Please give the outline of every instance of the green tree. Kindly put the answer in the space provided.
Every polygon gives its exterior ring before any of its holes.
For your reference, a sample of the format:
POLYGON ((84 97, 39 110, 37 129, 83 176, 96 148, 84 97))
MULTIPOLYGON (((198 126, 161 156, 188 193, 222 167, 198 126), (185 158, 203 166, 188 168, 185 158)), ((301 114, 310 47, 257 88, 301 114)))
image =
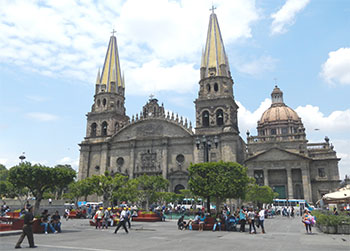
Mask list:
POLYGON ((134 203, 138 200, 139 196, 139 192, 138 187, 139 183, 137 179, 129 179, 121 188, 116 191, 113 192, 113 200, 118 202, 125 201, 129 202, 134 203))
POLYGON ((249 185, 247 193, 246 200, 249 201, 253 202, 255 206, 261 206, 262 203, 272 203, 274 198, 279 194, 277 193, 276 193, 268 186, 259 186, 255 184, 254 184, 250 186, 249 185))
POLYGON ((76 171, 69 165, 56 165, 53 170, 53 174, 55 177, 55 184, 54 191, 53 191, 56 195, 56 199, 60 198, 63 192, 63 191, 68 189, 68 185, 73 182, 76 177, 76 171))
POLYGON ((19 190, 27 188, 32 195, 36 198, 35 205, 35 214, 39 211, 41 201, 45 192, 55 188, 56 183, 63 185, 68 185, 68 183, 71 179, 62 178, 61 176, 56 177, 57 173, 55 169, 45 166, 38 164, 33 165, 29 162, 25 162, 13 167, 9 171, 8 181, 13 185, 15 189, 19 190))
POLYGON ((244 198, 248 185, 251 181, 247 174, 247 168, 237 163, 219 161, 221 162, 209 162, 205 163, 191 164, 189 168, 189 185, 190 189, 195 195, 203 197, 207 199, 207 209, 210 213, 210 198, 216 198, 218 207, 222 200, 229 198, 244 198))
POLYGON ((90 195, 94 193, 94 188, 93 183, 92 183, 90 178, 87 178, 79 181, 75 181, 69 184, 68 189, 69 192, 65 194, 65 197, 70 199, 73 200, 76 205, 77 207, 78 205, 77 204, 79 200, 79 198, 84 197, 84 200, 86 200, 88 195, 90 195))
POLYGON ((118 173, 113 176, 110 175, 109 172, 105 172, 105 174, 103 175, 93 175, 91 178, 92 185, 94 186, 94 190, 98 196, 103 196, 103 202, 104 206, 108 206, 113 198, 113 193, 115 193, 119 191, 125 184, 128 178, 128 177, 118 173))
POLYGON ((146 203, 146 207, 147 211, 149 208, 149 204, 153 202, 157 201, 157 192, 167 189, 168 185, 169 185, 169 181, 165 179, 161 176, 160 175, 156 176, 150 176, 144 174, 144 175, 140 176, 136 178, 138 180, 140 193, 140 197, 141 201, 146 203))
POLYGON ((0 181, 6 181, 7 179, 9 170, 4 166, 5 165, 0 164, 0 181))

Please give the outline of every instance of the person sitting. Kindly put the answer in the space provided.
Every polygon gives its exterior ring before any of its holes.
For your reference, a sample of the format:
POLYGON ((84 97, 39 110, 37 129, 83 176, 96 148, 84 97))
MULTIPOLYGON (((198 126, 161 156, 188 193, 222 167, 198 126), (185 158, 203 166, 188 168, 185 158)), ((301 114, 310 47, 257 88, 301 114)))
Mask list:
POLYGON ((217 215, 215 219, 215 222, 213 226, 213 231, 215 231, 218 226, 219 231, 221 231, 221 215, 217 215))
POLYGON ((204 230, 204 226, 206 217, 203 212, 199 218, 199 231, 203 231, 204 230))
POLYGON ((178 224, 178 229, 181 230, 186 229, 187 227, 187 225, 185 221, 184 222, 184 217, 183 215, 178 219, 177 226, 178 224))
POLYGON ((51 222, 53 226, 53 228, 57 231, 59 232, 57 233, 61 233, 61 227, 60 216, 58 211, 56 211, 54 215, 51 218, 51 222))
POLYGON ((234 215, 232 214, 228 216, 228 231, 237 231, 237 226, 236 228, 237 221, 234 215))
POLYGON ((42 213, 41 217, 41 221, 40 225, 45 227, 44 228, 45 234, 48 234, 47 230, 49 226, 52 232, 53 233, 57 233, 53 227, 49 222, 49 218, 50 214, 49 216, 48 211, 46 208, 42 213))

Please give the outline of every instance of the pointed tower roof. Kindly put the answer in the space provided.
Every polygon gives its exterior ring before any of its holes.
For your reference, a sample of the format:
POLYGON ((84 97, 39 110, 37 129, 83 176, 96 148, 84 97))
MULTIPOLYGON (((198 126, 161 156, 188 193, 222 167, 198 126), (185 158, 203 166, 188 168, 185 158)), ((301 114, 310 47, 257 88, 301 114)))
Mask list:
POLYGON ((210 17, 208 29, 205 49, 203 53, 202 52, 201 68, 205 68, 205 77, 218 76, 223 76, 230 77, 229 65, 227 56, 225 50, 217 17, 214 11, 214 6, 213 8, 210 17))
POLYGON ((112 88, 111 82, 115 82, 116 86, 121 87, 119 86, 123 86, 122 81, 120 66, 119 57, 116 38, 114 35, 114 31, 113 29, 113 34, 110 38, 110 39, 105 59, 102 71, 100 82, 102 85, 106 85, 106 90, 107 92, 111 92, 112 88))

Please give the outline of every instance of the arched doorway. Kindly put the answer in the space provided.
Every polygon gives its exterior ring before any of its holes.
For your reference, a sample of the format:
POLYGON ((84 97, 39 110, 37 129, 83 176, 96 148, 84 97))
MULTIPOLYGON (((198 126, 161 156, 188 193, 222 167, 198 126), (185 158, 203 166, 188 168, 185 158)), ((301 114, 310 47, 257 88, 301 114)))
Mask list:
POLYGON ((179 191, 186 188, 182 185, 180 184, 179 184, 177 185, 176 185, 174 189, 174 193, 178 194, 182 193, 179 191))

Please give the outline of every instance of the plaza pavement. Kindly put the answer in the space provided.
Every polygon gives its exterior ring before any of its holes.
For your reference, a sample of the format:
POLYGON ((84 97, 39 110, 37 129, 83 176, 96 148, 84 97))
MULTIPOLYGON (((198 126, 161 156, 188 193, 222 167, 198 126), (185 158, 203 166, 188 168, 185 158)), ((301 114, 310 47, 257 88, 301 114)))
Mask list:
MULTIPOLYGON (((132 229, 127 235, 121 227, 117 235, 113 233, 114 227, 107 230, 97 230, 93 227, 89 226, 88 220, 75 220, 63 221, 61 234, 34 234, 35 244, 39 247, 34 250, 77 250, 86 251, 119 250, 123 251, 136 250, 189 250, 193 251, 208 250, 269 250, 300 250, 304 251, 313 250, 350 250, 350 235, 330 235, 321 233, 315 227, 313 235, 307 235, 299 217, 292 219, 279 217, 265 220, 265 224, 266 234, 260 234, 260 229, 258 229, 259 234, 254 234, 234 232, 218 232, 206 231, 202 232, 185 230, 183 231, 177 230, 176 221, 148 223, 136 222, 132 224, 132 229)), ((20 235, 0 236, 0 250, 13 250, 20 235)), ((22 244, 22 249, 29 250, 26 238, 22 244)))

